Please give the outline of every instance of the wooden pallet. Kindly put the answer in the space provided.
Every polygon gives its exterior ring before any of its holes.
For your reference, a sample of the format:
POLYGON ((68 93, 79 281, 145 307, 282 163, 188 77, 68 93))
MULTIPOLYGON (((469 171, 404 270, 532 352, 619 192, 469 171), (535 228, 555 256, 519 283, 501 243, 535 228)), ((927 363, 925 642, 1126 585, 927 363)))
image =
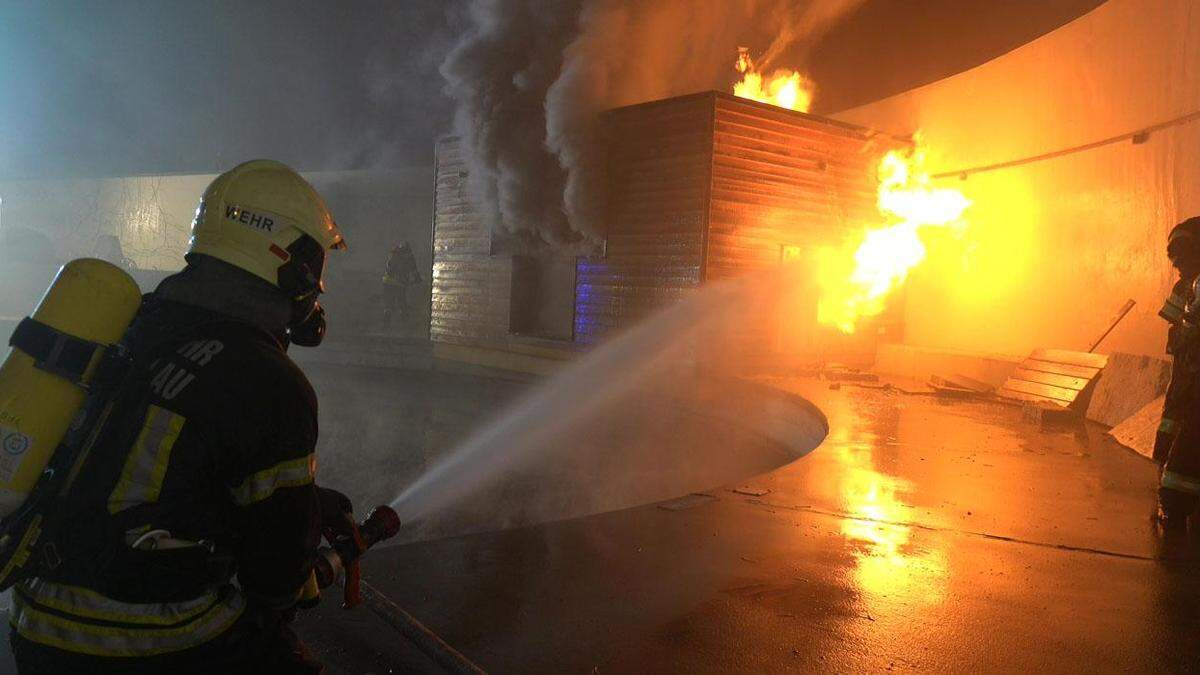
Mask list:
POLYGON ((1081 398, 1081 394, 1090 387, 1107 364, 1108 356, 1099 354, 1051 349, 1038 349, 1022 362, 997 392, 1002 398, 1035 403, 1046 403, 1064 408, 1071 407, 1081 398))

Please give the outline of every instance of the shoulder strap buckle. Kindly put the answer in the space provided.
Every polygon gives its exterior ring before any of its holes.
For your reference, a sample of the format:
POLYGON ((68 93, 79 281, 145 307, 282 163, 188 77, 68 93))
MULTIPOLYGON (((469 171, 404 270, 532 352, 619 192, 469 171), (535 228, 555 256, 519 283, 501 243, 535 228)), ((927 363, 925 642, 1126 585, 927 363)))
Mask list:
POLYGON ((34 359, 36 368, 68 380, 73 383, 86 386, 90 373, 106 350, 104 345, 75 337, 27 316, 18 325, 10 337, 9 345, 18 348, 34 359))
POLYGON ((59 553, 55 544, 52 542, 47 542, 41 547, 42 559, 42 569, 49 571, 55 570, 62 564, 63 560, 59 553))

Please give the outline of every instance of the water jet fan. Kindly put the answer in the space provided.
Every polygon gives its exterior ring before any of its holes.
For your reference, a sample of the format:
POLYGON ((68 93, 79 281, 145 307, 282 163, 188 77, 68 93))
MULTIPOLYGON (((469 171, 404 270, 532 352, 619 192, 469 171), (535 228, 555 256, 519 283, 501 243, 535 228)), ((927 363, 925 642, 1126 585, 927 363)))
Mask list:
POLYGON ((761 292, 764 285, 788 283, 787 275, 773 274, 711 285, 607 342, 548 380, 435 464, 392 502, 406 523, 415 523, 407 538, 430 537, 527 525, 637 506, 737 482, 794 461, 817 447, 829 431, 825 417, 808 400, 736 376, 737 361, 729 359, 730 345, 741 339, 740 327, 755 304, 746 299, 761 292))

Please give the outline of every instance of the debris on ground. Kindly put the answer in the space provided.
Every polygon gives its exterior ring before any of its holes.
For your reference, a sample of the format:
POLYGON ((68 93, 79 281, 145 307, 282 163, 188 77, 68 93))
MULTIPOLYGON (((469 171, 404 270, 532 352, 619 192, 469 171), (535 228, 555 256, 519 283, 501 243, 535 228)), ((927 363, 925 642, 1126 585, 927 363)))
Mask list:
POLYGON ((1144 406, 1136 413, 1112 428, 1108 433, 1120 444, 1135 451, 1146 458, 1153 458, 1153 448, 1164 406, 1165 396, 1160 396, 1144 406))
POLYGON ((981 393, 970 389, 947 384, 939 378, 935 376, 926 384, 933 389, 935 395, 947 398, 971 398, 981 396, 981 393))
POLYGON ((994 387, 976 379, 957 374, 943 376, 932 375, 927 385, 932 388, 935 394, 940 396, 966 398, 990 395, 994 391, 994 387))
POLYGON ((772 492, 769 489, 760 487, 746 486, 739 486, 731 490, 732 492, 745 495, 758 497, 759 496, 763 496, 772 492))
POLYGON ((716 500, 717 496, 707 493, 693 493, 682 497, 661 503, 657 507, 670 511, 678 511, 695 507, 716 500))
POLYGON ((1038 424, 1059 424, 1077 422, 1083 418, 1078 411, 1074 409, 1051 403, 1039 401, 1027 401, 1022 404, 1022 415, 1025 420, 1038 424))
POLYGON ((824 379, 837 382, 878 382, 879 378, 876 374, 864 371, 860 369, 850 367, 840 364, 832 363, 826 365, 821 372, 821 377, 824 379))
MULTIPOLYGON (((933 389, 906 389, 891 383, 846 382, 844 386, 850 386, 865 389, 876 390, 888 393, 894 392, 912 396, 925 396, 932 395, 936 393, 933 389)), ((843 385, 844 384, 835 382, 829 385, 830 390, 839 390, 843 385)))

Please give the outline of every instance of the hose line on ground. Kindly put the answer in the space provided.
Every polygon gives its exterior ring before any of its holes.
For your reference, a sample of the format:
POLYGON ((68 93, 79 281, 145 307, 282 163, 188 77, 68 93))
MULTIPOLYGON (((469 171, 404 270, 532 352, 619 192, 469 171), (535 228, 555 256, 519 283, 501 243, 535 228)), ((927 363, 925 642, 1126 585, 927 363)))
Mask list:
POLYGON ((484 675, 486 672, 443 640, 436 634, 365 581, 360 581, 360 588, 364 602, 371 611, 395 629, 411 642, 423 653, 445 670, 454 675, 484 675))

